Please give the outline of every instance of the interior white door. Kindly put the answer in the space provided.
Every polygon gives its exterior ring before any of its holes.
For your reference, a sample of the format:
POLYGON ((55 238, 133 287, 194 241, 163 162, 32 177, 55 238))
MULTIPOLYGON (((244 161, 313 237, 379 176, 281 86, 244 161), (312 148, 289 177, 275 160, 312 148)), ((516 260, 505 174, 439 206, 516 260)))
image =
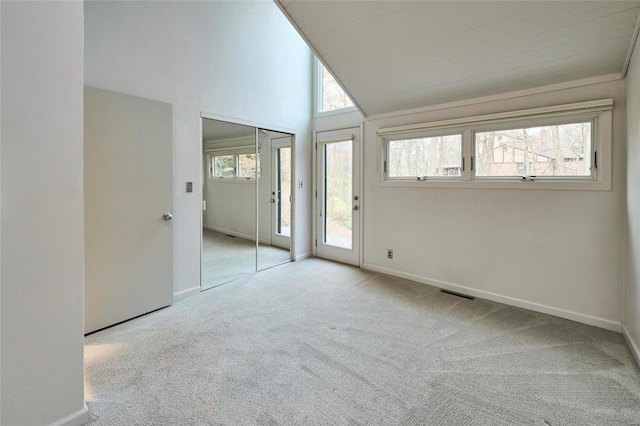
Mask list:
POLYGON ((84 126, 85 260, 85 334, 132 318, 171 304, 173 296, 172 181, 172 106, 169 104, 97 89, 85 87, 84 126))
POLYGON ((360 128, 351 128, 333 131, 321 132, 316 134, 317 148, 316 185, 317 189, 316 254, 320 257, 358 266, 360 257, 360 220, 361 216, 359 179, 360 167, 360 128))
POLYGON ((291 155, 292 151, 291 144, 291 136, 280 138, 276 138, 272 139, 272 151, 271 155, 272 161, 271 208, 271 213, 272 245, 289 250, 291 245, 291 210, 292 192, 291 155))

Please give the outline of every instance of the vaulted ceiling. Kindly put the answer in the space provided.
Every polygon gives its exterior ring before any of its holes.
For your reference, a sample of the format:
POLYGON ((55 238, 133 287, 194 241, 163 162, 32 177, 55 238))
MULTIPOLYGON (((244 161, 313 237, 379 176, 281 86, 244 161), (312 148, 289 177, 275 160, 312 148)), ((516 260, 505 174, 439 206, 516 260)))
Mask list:
POLYGON ((620 1, 307 1, 274 0, 316 53, 335 76, 364 114, 368 116, 492 95, 604 75, 624 73, 637 33, 637 24, 640 2, 620 1))

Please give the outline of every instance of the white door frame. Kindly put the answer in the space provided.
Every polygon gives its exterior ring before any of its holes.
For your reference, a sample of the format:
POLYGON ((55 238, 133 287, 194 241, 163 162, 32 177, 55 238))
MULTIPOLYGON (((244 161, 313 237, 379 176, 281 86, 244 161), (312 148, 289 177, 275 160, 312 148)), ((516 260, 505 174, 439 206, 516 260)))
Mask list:
POLYGON ((318 172, 317 167, 318 147, 318 134, 324 132, 345 130, 357 128, 359 129, 360 146, 358 156, 359 169, 357 171, 359 190, 360 221, 359 222, 359 239, 357 242, 359 245, 359 267, 363 267, 364 259, 363 233, 364 225, 364 212, 363 210, 365 197, 363 172, 364 168, 364 123, 360 121, 360 124, 337 126, 313 129, 312 168, 312 255, 317 258, 317 248, 315 241, 320 237, 317 230, 318 214, 318 199, 317 195, 318 191, 318 185, 317 178, 318 172))

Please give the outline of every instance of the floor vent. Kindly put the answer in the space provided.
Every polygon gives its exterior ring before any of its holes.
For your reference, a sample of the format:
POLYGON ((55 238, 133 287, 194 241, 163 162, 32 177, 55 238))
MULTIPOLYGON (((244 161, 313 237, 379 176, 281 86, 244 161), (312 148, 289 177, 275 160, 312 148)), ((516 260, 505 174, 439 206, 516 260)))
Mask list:
POLYGON ((441 289, 440 292, 443 293, 459 297, 470 300, 475 300, 475 297, 463 294, 456 292, 443 289, 441 289))

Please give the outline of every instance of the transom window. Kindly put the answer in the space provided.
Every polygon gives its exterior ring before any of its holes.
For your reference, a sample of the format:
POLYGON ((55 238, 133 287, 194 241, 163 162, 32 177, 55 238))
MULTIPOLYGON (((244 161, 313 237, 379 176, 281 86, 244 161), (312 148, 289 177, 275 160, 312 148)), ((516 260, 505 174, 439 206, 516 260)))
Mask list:
POLYGON ((209 154, 209 179, 243 179, 245 180, 254 179, 260 176, 260 158, 259 154, 248 152, 238 152, 234 153, 213 153, 209 154))
POLYGON ((592 121, 584 122, 482 132, 474 133, 475 171, 475 177, 523 177, 527 178, 548 177, 591 177, 592 173, 591 155, 592 151, 592 121))
POLYGON ((494 114, 382 129, 377 130, 381 162, 380 175, 382 184, 398 186, 406 182, 411 185, 496 188, 559 189, 611 189, 612 99, 594 101, 494 114))
POLYGON ((217 155, 211 157, 211 177, 217 177, 221 178, 226 177, 235 177, 235 169, 236 171, 234 156, 232 155, 217 155))
POLYGON ((425 179, 431 177, 462 177, 462 134, 445 135, 429 137, 393 140, 389 140, 387 146, 387 158, 388 170, 387 175, 389 179, 402 178, 425 179))

